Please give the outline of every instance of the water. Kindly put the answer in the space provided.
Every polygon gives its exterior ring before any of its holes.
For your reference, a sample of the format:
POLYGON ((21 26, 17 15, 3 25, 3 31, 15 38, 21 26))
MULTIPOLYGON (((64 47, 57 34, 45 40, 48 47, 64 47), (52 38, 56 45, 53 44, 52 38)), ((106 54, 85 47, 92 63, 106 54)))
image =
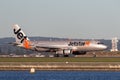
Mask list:
POLYGON ((120 72, 103 72, 101 71, 102 72, 90 71, 37 71, 33 74, 29 73, 29 71, 0 71, 0 80, 120 80, 120 72))

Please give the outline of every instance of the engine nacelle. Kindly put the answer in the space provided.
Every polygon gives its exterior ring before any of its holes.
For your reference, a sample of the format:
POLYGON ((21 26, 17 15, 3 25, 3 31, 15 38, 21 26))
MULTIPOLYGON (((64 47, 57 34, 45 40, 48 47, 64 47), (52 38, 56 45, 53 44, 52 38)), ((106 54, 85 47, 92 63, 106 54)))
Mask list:
POLYGON ((69 54, 71 53, 71 50, 69 49, 65 49, 63 50, 58 51, 55 53, 62 54, 66 54, 64 55, 69 54))
POLYGON ((66 54, 70 54, 71 52, 71 50, 67 49, 63 50, 63 53, 66 54))

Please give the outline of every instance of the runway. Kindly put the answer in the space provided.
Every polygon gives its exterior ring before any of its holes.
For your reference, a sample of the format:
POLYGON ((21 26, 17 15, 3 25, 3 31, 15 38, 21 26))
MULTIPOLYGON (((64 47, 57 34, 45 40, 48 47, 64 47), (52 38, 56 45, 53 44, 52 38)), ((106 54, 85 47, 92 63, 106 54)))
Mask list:
POLYGON ((31 70, 29 69, 34 68, 36 70, 75 70, 90 71, 88 70, 93 71, 120 71, 120 58, 118 57, 67 57, 69 58, 61 57, 51 57, 53 58, 47 57, 42 58, 38 57, 0 57, 0 70, 31 70))
POLYGON ((75 70, 90 71, 88 70, 93 71, 120 71, 120 62, 0 62, 0 70, 31 70, 29 69, 34 68, 36 70, 75 70))

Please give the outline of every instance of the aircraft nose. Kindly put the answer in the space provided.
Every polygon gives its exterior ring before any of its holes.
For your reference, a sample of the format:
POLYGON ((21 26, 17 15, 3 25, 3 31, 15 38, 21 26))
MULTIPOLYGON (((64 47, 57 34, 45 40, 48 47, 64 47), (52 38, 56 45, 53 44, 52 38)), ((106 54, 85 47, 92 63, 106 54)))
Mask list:
POLYGON ((107 49, 107 46, 105 45, 100 45, 100 47, 102 50, 107 49))

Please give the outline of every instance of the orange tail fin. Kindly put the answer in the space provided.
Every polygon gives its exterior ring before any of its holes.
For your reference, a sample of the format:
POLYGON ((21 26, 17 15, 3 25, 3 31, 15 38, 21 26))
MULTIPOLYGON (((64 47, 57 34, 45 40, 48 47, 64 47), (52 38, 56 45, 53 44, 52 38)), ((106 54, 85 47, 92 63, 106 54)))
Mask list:
POLYGON ((26 39, 24 39, 24 44, 23 45, 26 49, 30 49, 31 48, 30 43, 30 41, 26 39))

